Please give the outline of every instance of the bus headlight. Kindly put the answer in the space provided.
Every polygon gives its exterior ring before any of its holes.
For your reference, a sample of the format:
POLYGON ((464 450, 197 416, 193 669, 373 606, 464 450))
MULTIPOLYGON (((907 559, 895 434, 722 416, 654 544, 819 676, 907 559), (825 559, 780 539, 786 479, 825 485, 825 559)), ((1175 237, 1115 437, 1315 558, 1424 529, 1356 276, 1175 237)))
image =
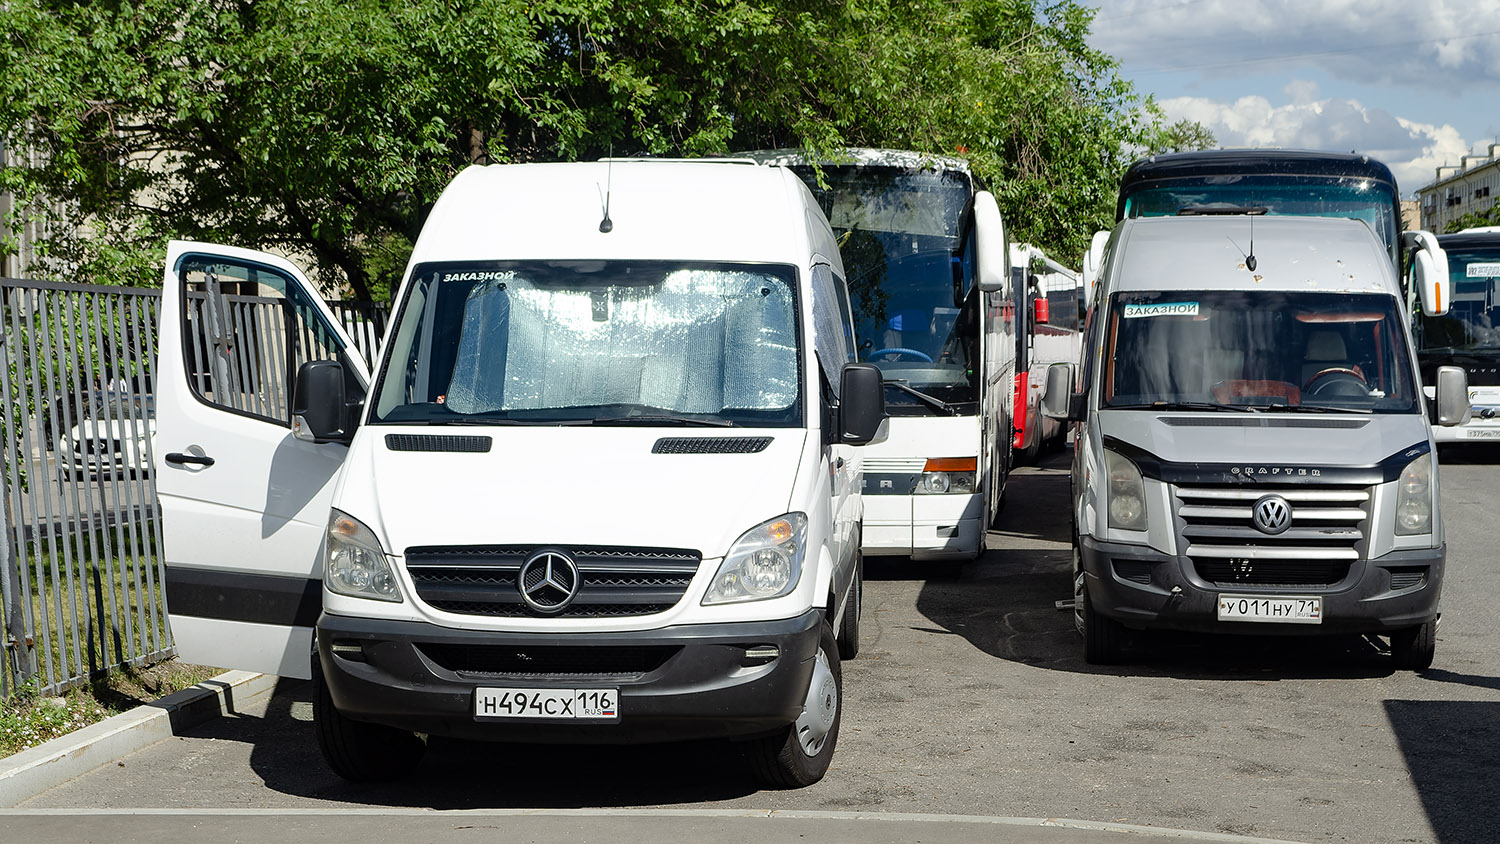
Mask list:
POLYGON ((926 461, 923 472, 914 491, 915 495, 974 494, 976 487, 975 483, 977 458, 931 458, 926 461))
POLYGON ((1397 535, 1428 534, 1432 529, 1431 454, 1423 454, 1409 463, 1402 471, 1397 483, 1397 493, 1395 517, 1397 535))
POLYGON ((328 527, 323 581, 329 590, 340 595, 394 602, 403 601, 392 567, 378 540, 370 529, 357 520, 337 510, 333 510, 328 527))
POLYGON ((1137 466, 1129 458, 1106 448, 1105 453, 1108 479, 1107 500, 1108 526, 1112 528, 1137 531, 1146 529, 1145 499, 1143 479, 1137 466))
POLYGON ((791 513, 763 523, 749 530, 734 542, 715 574, 701 603, 707 605, 763 600, 782 596, 791 592, 798 584, 805 554, 807 519, 803 513, 791 513))

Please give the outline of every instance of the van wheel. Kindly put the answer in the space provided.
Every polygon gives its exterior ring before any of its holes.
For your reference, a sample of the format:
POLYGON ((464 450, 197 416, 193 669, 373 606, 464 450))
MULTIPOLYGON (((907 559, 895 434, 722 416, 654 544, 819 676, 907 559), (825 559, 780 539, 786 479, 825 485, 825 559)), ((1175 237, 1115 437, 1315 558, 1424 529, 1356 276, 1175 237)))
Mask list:
POLYGON ((841 665, 834 634, 826 621, 822 626, 819 648, 803 711, 795 723, 774 735, 752 741, 748 748, 749 759, 756 778, 767 787, 788 789, 808 786, 821 780, 827 771, 836 746, 842 710, 841 665))
POLYGON ((1392 657, 1395 668, 1402 670, 1424 670, 1431 666, 1435 653, 1436 619, 1415 627, 1394 632, 1390 636, 1392 657))
POLYGON ((341 778, 355 782, 375 782, 397 779, 410 773, 420 760, 426 749, 426 743, 414 733, 385 726, 356 721, 343 715, 335 707, 323 679, 319 675, 315 680, 314 727, 319 747, 327 764, 341 778))
POLYGON ((852 660, 857 656, 860 648, 860 618, 862 611, 863 567, 862 552, 856 550, 855 573, 837 636, 838 652, 841 660, 852 660))
POLYGON ((1080 564, 1075 570, 1074 585, 1075 626, 1084 638, 1084 657, 1087 664, 1110 665, 1120 663, 1123 651, 1124 628, 1119 622, 1098 613, 1093 609, 1088 593, 1085 574, 1080 564))

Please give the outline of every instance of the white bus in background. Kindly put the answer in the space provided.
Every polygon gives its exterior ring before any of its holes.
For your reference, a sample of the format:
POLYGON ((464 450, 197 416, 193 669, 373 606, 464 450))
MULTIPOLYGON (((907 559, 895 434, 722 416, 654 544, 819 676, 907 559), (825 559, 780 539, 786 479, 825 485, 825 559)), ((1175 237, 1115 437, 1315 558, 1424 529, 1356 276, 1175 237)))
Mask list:
POLYGON ((1029 244, 1011 244, 1010 259, 1017 304, 1017 357, 1015 433, 1012 445, 1019 462, 1034 463, 1043 452, 1060 450, 1066 445, 1067 427, 1062 421, 1047 416, 1041 411, 1048 367, 1054 363, 1079 363, 1082 347, 1081 323, 1080 319, 1083 285, 1081 274, 1055 261, 1040 249, 1029 244))
POLYGON ((1460 425, 1433 428, 1437 444, 1463 443, 1500 443, 1500 227, 1480 227, 1438 236, 1437 241, 1448 257, 1451 295, 1450 311, 1440 316, 1422 314, 1419 308, 1412 306, 1418 362, 1429 401, 1433 400, 1437 369, 1454 365, 1467 372, 1470 414, 1460 425))
POLYGON ((1000 226, 998 207, 989 193, 979 191, 965 161, 895 150, 851 149, 842 161, 814 166, 796 149, 742 153, 759 161, 791 167, 809 185, 836 233, 847 274, 860 360, 878 365, 885 377, 889 438, 864 449, 864 554, 952 560, 973 559, 983 552, 986 532, 997 513, 1011 466, 1016 364, 1016 293, 1003 244, 994 256, 979 256, 972 233, 976 214, 1000 226))

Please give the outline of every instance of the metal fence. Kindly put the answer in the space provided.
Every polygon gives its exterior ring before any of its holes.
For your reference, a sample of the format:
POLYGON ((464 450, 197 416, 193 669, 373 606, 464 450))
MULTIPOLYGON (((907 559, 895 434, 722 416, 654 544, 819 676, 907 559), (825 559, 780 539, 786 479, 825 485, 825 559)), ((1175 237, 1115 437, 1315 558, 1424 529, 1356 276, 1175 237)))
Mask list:
MULTIPOLYGON (((152 475, 155 384, 153 378, 160 291, 0 279, 0 468, 0 692, 2 700, 27 683, 44 693, 58 693, 118 667, 151 664, 174 653, 162 584, 162 536, 152 475)), ((386 326, 386 308, 367 304, 334 303, 334 312, 366 360, 371 361, 386 326)), ((288 385, 279 384, 275 392, 285 397, 288 385)))
POLYGON ((158 291, 0 279, 0 467, 5 509, 0 606, 5 635, 0 697, 28 680, 49 694, 76 685, 115 666, 140 665, 170 656, 172 645, 161 588, 161 535, 150 477, 154 390, 152 385, 158 291))

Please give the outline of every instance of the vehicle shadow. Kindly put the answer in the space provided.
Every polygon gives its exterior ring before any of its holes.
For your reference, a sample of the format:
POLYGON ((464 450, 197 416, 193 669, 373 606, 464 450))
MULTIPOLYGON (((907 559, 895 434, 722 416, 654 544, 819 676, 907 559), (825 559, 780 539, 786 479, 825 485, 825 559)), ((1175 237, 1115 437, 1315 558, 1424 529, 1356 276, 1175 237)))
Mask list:
POLYGON ((1395 699, 1382 702, 1429 820, 1439 844, 1486 844, 1500 839, 1500 801, 1495 788, 1497 760, 1500 756, 1500 702, 1412 700, 1395 699))
POLYGON ((426 754, 410 777, 387 783, 361 784, 345 781, 329 770, 319 751, 311 720, 313 688, 311 681, 279 681, 263 718, 216 719, 185 734, 251 744, 250 767, 269 789, 285 794, 338 803, 441 809, 635 807, 727 800, 755 793, 758 789, 738 746, 723 741, 634 746, 500 744, 432 737, 426 754))
POLYGON ((1492 465, 1500 463, 1500 444, 1439 444, 1438 455, 1440 464, 1473 465, 1492 465))
POLYGON ((1012 475, 1007 492, 1007 505, 990 536, 990 549, 980 561, 933 572, 912 561, 886 563, 869 567, 870 577, 911 577, 924 580, 917 601, 917 610, 938 628, 964 637, 979 650, 1000 659, 1078 673, 1239 680, 1384 677, 1394 673, 1381 643, 1362 637, 1209 636, 1159 631, 1131 632, 1124 665, 1096 666, 1085 663, 1071 610, 1057 610, 1056 603, 1072 601, 1069 468, 1070 452, 1044 459, 1038 468, 1012 475))

